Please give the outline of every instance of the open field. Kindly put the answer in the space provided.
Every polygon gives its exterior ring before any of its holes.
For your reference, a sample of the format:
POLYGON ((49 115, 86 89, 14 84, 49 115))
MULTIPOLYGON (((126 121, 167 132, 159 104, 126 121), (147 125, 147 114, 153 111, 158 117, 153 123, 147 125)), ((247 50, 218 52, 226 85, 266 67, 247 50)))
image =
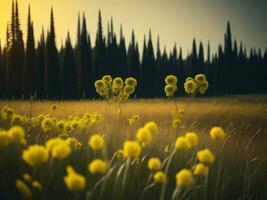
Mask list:
MULTIPOLYGON (((189 131, 197 132, 199 139, 199 144, 192 149, 176 153, 173 157, 167 175, 168 179, 164 199, 171 199, 175 188, 175 174, 182 168, 192 169, 195 163, 196 151, 205 148, 210 148, 216 158, 214 163, 210 166, 210 171, 207 180, 197 177, 194 182, 194 186, 188 189, 183 189, 174 199, 267 199, 266 193, 267 185, 266 181, 267 173, 266 157, 267 147, 267 96, 254 96, 244 96, 213 98, 200 98, 189 100, 185 98, 179 98, 175 100, 131 100, 121 106, 120 112, 117 104, 109 104, 104 101, 61 101, 57 102, 51 101, 0 101, 0 109, 7 105, 15 110, 17 114, 31 118, 41 114, 46 114, 59 120, 78 120, 83 118, 84 114, 96 112, 102 115, 103 119, 96 123, 87 125, 74 131, 66 137, 74 137, 82 143, 81 149, 75 150, 65 160, 52 159, 40 166, 30 167, 21 158, 22 151, 28 147, 12 143, 7 147, 0 147, 1 154, 0 159, 1 163, 0 199, 20 199, 21 197, 14 186, 15 180, 21 178, 23 173, 28 173, 41 183, 44 188, 40 191, 33 190, 33 199, 146 199, 159 199, 162 194, 162 184, 153 184, 153 180, 149 179, 151 173, 147 167, 147 160, 151 157, 159 157, 162 161, 170 159, 176 138, 183 135, 189 131), (128 159, 112 158, 114 153, 121 148, 125 140, 135 140, 136 131, 149 121, 155 121, 158 126, 158 131, 153 135, 151 143, 142 149, 140 161, 132 161, 131 165, 127 168, 128 159), (74 193, 67 190, 63 180, 66 175, 66 165, 71 165, 79 173, 86 177, 86 189, 74 193), (98 156, 109 162, 109 170, 101 184, 92 191, 92 189, 102 176, 89 174, 87 167, 88 163, 98 156), (87 146, 87 140, 93 133, 99 133, 104 135, 106 146, 103 152, 95 152, 87 146), (215 126, 221 126, 225 131, 226 136, 223 141, 212 141, 209 136, 209 130, 215 126), (185 115, 182 121, 182 125, 177 128, 172 127, 172 120, 177 108, 185 110, 185 115), (134 115, 140 116, 140 120, 131 127, 127 120, 134 115), (54 104, 58 105, 56 109, 50 108, 54 104)), ((48 139, 61 135, 57 130, 51 133, 45 133, 40 126, 33 128, 27 123, 22 123, 27 135, 28 145, 37 143, 44 144, 48 139)), ((0 127, 8 130, 12 124, 1 118, 0 127)), ((163 164, 163 171, 167 166, 163 164)))

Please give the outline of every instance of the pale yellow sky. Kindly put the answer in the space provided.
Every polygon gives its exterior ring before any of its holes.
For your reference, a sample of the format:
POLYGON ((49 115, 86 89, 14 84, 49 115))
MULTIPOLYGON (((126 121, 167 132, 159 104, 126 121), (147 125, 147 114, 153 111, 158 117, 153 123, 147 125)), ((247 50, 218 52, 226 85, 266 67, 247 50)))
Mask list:
MULTIPOLYGON (((101 9, 102 12, 104 32, 107 30, 107 21, 112 15, 114 23, 115 29, 119 34, 119 25, 123 25, 127 43, 130 38, 130 32, 134 29, 140 45, 143 46, 143 36, 148 33, 149 28, 151 27, 154 44, 155 45, 157 33, 160 35, 161 43, 161 47, 165 44, 168 50, 172 48, 175 42, 184 49, 184 54, 191 49, 193 37, 203 41, 205 46, 210 39, 212 46, 212 51, 216 50, 218 44, 223 42, 223 35, 225 31, 227 21, 231 20, 233 32, 233 36, 237 36, 247 44, 247 47, 266 48, 267 44, 267 27, 265 21, 266 14, 261 7, 265 4, 260 0, 258 4, 252 4, 247 0, 239 1, 243 4, 233 3, 229 0, 221 1, 203 0, 199 1, 189 0, 74 0, 18 0, 19 4, 20 18, 25 38, 26 34, 27 14, 28 4, 31 3, 31 12, 35 30, 35 37, 39 39, 40 32, 43 25, 46 31, 49 24, 50 7, 53 6, 54 10, 58 48, 65 38, 67 31, 70 30, 73 42, 76 42, 77 18, 78 11, 86 13, 87 25, 92 41, 94 41, 96 32, 98 10, 101 9)), ((5 43, 6 25, 7 20, 10 20, 11 0, 0 0, 0 35, 2 44, 5 43)))

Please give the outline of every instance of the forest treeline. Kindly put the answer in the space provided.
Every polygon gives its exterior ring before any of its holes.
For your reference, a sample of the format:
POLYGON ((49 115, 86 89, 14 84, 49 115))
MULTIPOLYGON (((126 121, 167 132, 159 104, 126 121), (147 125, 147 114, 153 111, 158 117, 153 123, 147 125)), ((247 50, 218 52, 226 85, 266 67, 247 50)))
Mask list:
POLYGON ((56 46, 56 35, 53 11, 51 8, 50 27, 46 34, 43 30, 37 42, 34 33, 34 26, 31 17, 30 6, 28 12, 27 37, 26 41, 23 40, 23 35, 20 25, 19 11, 17 1, 13 1, 11 19, 7 26, 6 43, 2 49, 0 44, 0 90, 1 98, 29 98, 33 97, 41 99, 66 99, 97 98, 93 82, 104 75, 109 74, 115 77, 119 76, 124 78, 131 76, 138 80, 135 97, 145 98, 164 97, 164 78, 170 74, 176 75, 179 81, 178 96, 185 95, 183 91, 183 84, 187 76, 193 76, 199 73, 203 73, 207 76, 210 86, 206 95, 218 95, 267 93, 267 50, 263 52, 254 48, 247 50, 244 44, 238 43, 236 39, 232 38, 230 22, 227 23, 227 27, 224 37, 224 43, 218 46, 218 50, 211 55, 209 42, 205 52, 203 42, 197 43, 193 38, 192 51, 183 57, 182 48, 177 49, 176 44, 169 54, 165 48, 160 50, 160 40, 158 35, 156 47, 152 42, 152 35, 151 30, 147 39, 144 35, 143 52, 139 52, 139 45, 136 40, 134 30, 132 33, 130 42, 127 46, 121 25, 120 36, 115 35, 112 18, 108 22, 107 35, 104 35, 101 14, 99 10, 98 24, 95 43, 91 43, 90 35, 88 31, 85 16, 78 16, 77 38, 74 45, 68 32, 65 44, 58 50, 56 46))

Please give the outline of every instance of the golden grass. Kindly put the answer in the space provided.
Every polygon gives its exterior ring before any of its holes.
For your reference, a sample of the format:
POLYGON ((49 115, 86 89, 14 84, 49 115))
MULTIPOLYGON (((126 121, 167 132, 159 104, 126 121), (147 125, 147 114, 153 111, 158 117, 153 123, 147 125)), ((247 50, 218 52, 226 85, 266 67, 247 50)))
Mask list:
MULTIPOLYGON (((212 190, 208 195, 209 199, 231 199, 231 192, 233 197, 252 198, 262 198, 266 195, 262 189, 265 187, 264 181, 266 174, 266 161, 265 163, 267 148, 266 144, 267 120, 267 96, 236 96, 238 97, 208 98, 195 99, 190 102, 185 98, 179 98, 175 100, 131 100, 124 105, 122 114, 118 115, 118 106, 115 104, 108 104, 103 101, 45 101, 39 102, 35 101, 31 102, 27 101, 4 101, 0 102, 0 108, 7 105, 15 109, 16 113, 28 116, 35 116, 42 113, 50 115, 60 119, 64 119, 71 115, 74 116, 81 116, 86 112, 96 112, 103 115, 104 121, 88 130, 84 134, 79 136, 79 138, 85 146, 90 135, 97 132, 104 134, 108 142, 108 152, 110 158, 114 151, 120 147, 125 139, 135 139, 135 134, 137 129, 149 121, 155 121, 159 126, 159 130, 158 135, 154 136, 151 144, 150 155, 154 156, 165 157, 162 153, 166 146, 172 146, 177 136, 182 135, 188 131, 194 131, 198 133, 200 138, 200 147, 210 146, 213 151, 223 153, 215 166, 207 187, 212 190), (222 126, 226 130, 227 138, 223 144, 217 146, 212 143, 209 138, 209 130, 216 125, 222 126), (185 121, 185 128, 177 130, 171 126, 172 117, 175 112, 175 103, 177 103, 178 107, 186 110, 185 121), (135 126, 130 127, 127 120, 135 114, 139 115, 141 119, 135 126), (250 180, 246 180, 249 172, 254 173, 254 168, 257 168, 257 175, 250 180), (259 159, 259 163, 246 168, 247 163, 256 158, 259 159), (52 104, 56 104, 59 108, 55 111, 50 108, 52 104), (238 184, 232 188, 228 184, 238 184), (218 188, 218 195, 213 189, 218 188), (223 187, 227 188, 227 195, 223 187), (260 192, 260 194, 254 194, 254 192, 260 192), (215 187, 216 183, 220 184, 215 187), (220 180, 216 179, 220 176, 220 180)), ((181 166, 176 164, 170 171, 175 174, 176 170, 175 166, 181 166)), ((204 199, 197 196, 193 195, 192 199, 204 199)), ((153 193, 147 199, 158 199, 151 197, 157 193, 153 193)), ((130 199, 138 198, 134 194, 130 199)), ((84 166, 80 166, 83 172, 85 171, 84 166)), ((167 196, 170 196, 171 191, 167 191, 167 196)), ((76 157, 77 163, 85 163, 82 161, 78 161, 76 157)), ((140 173, 136 176, 141 176, 144 172, 140 173)), ((126 191, 131 192, 131 188, 126 191)), ((81 158, 85 158, 84 154, 81 158)))

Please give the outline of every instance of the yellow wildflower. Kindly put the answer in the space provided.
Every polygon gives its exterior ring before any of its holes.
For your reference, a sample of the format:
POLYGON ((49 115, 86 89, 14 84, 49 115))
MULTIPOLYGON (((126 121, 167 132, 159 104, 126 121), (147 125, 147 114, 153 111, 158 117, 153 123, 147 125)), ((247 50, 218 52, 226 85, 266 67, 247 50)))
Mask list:
POLYGON ((217 140, 217 139, 219 140, 223 139, 225 135, 224 130, 220 127, 216 127, 218 126, 214 127, 213 127, 210 132, 210 135, 212 139, 217 140))
POLYGON ((165 173, 161 171, 159 171, 155 173, 153 177, 154 181, 158 183, 165 183, 167 179, 167 177, 165 173))
POLYGON ((148 168, 153 171, 157 171, 160 170, 161 166, 161 162, 159 158, 153 157, 149 159, 148 162, 148 168))
POLYGON ((190 170, 186 169, 183 169, 179 171, 176 175, 176 183, 177 187, 181 188, 182 187, 190 187, 193 183, 193 179, 192 172, 190 170))
POLYGON ((42 186, 40 182, 35 180, 32 182, 32 187, 38 190, 42 190, 42 186))
POLYGON ((25 162, 27 162, 29 165, 34 166, 39 165, 48 161, 49 157, 48 151, 44 146, 38 145, 30 145, 28 149, 23 151, 23 155, 22 156, 25 162))
POLYGON ((198 143, 198 137, 196 133, 192 132, 188 132, 187 134, 186 132, 185 138, 188 140, 192 147, 197 145, 198 143))
POLYGON ((144 127, 145 128, 149 130, 152 134, 156 133, 158 131, 158 127, 156 123, 152 121, 147 123, 146 123, 144 127))
POLYGON ((191 145, 189 141, 184 137, 178 137, 175 143, 175 148, 178 149, 184 150, 192 148, 191 147, 191 145))
POLYGON ((99 134, 96 134, 92 135, 88 141, 88 145, 94 150, 96 150, 103 149, 105 142, 103 137, 99 134))
POLYGON ((17 189, 21 192, 22 196, 26 199, 31 199, 32 197, 32 193, 30 189, 23 181, 18 179, 17 181, 16 179, 15 185, 17 189))
POLYGON ((27 173, 24 173, 26 174, 22 174, 24 175, 22 176, 24 180, 25 181, 29 183, 32 181, 32 177, 27 173))
POLYGON ((125 143, 124 141, 123 148, 123 153, 125 157, 135 158, 139 157, 139 156, 141 152, 141 146, 139 145, 140 144, 134 141, 126 141, 125 143))
POLYGON ((0 146, 6 146, 11 142, 12 138, 8 132, 9 131, 1 130, 0 131, 0 146))
POLYGON ((165 79, 165 83, 168 85, 176 85, 177 83, 177 77, 174 75, 168 75, 165 79))
POLYGON ((185 92, 188 94, 194 94, 196 92, 197 86, 196 82, 193 80, 189 80, 185 82, 184 85, 185 92))
POLYGON ((69 146, 65 141, 64 143, 60 143, 54 146, 52 150, 52 157, 62 159, 64 159, 70 155, 71 151, 70 147, 69 146))
POLYGON ((215 158, 211 151, 208 149, 203 149, 205 150, 201 150, 197 152, 197 157, 199 161, 205 164, 212 164, 214 162, 215 158))
POLYGON ((106 172, 108 168, 107 163, 104 161, 100 159, 97 159, 93 160, 88 166, 88 170, 89 168, 90 173, 95 174, 102 174, 106 173, 106 172))
POLYGON ((12 140, 20 142, 22 144, 26 144, 25 135, 24 129, 22 127, 18 126, 15 126, 11 127, 8 131, 9 135, 11 136, 12 140))
POLYGON ((146 128, 142 128, 138 129, 138 130, 136 134, 136 137, 138 141, 145 144, 145 145, 149 144, 150 140, 151 142, 152 135, 151 137, 151 132, 146 128))
POLYGON ((64 180, 65 184, 69 190, 74 191, 83 190, 85 188, 86 182, 85 177, 80 174, 76 173, 72 167, 70 166, 68 166, 67 169, 67 176, 64 177, 64 180))
POLYGON ((198 163, 194 168, 194 175, 199 176, 206 176, 204 175, 208 174, 209 168, 203 164, 202 163, 198 163))

